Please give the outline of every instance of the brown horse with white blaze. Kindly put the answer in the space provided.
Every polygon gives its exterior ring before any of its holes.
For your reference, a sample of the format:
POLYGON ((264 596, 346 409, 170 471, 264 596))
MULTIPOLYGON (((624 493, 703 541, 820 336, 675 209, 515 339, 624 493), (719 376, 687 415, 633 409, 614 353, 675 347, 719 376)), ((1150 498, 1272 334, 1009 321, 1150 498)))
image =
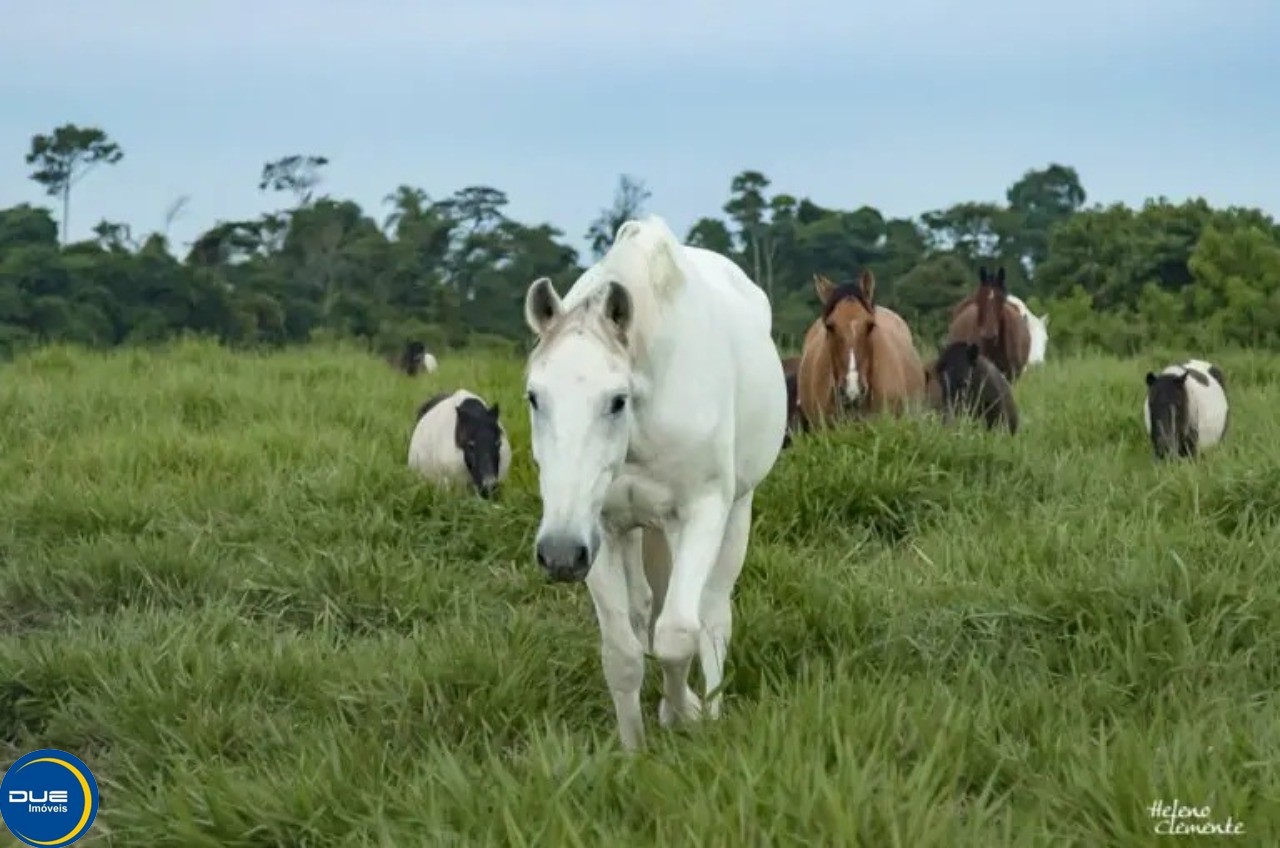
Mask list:
POLYGON ((846 417, 862 417, 886 412, 899 416, 924 400, 924 370, 908 324, 895 312, 874 302, 875 278, 865 269, 856 283, 836 285, 823 275, 814 276, 815 291, 823 305, 821 315, 807 331, 797 374, 797 401, 805 424, 816 427, 846 417))
POLYGON ((974 343, 978 345, 980 354, 991 361, 1011 384, 1017 380, 1026 367, 1030 355, 1031 337, 1025 321, 1015 305, 1007 301, 1008 293, 1003 265, 992 276, 983 265, 979 270, 979 287, 954 307, 947 340, 948 345, 957 342, 974 343))

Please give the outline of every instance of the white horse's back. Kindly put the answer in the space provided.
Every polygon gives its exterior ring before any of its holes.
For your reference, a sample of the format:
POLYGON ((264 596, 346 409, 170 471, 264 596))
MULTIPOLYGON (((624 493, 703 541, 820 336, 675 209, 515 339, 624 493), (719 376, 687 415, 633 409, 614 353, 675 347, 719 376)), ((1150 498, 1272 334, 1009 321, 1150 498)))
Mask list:
MULTIPOLYGON (((667 311, 658 317, 660 328, 654 334, 671 340, 678 352, 660 379, 673 397, 688 398, 692 392, 715 398, 717 385, 733 386, 725 409, 732 412, 733 425, 722 434, 731 440, 734 454, 735 498, 758 485, 771 470, 779 454, 786 427, 786 385, 780 358, 771 337, 772 307, 765 293, 731 259, 708 249, 680 244, 671 232, 658 230, 655 236, 668 239, 677 256, 683 281, 667 311)), ((640 223, 647 228, 665 228, 663 221, 650 218, 640 223)))
POLYGON ((1047 324, 1041 317, 1035 315, 1019 297, 1010 294, 1005 297, 1009 303, 1013 304, 1023 318, 1028 330, 1030 338, 1030 346, 1028 360, 1028 364, 1039 363, 1045 360, 1048 339, 1047 324))
POLYGON ((772 309, 767 296, 733 261, 717 253, 697 247, 685 247, 692 264, 699 266, 720 309, 733 310, 734 316, 724 337, 730 350, 733 370, 737 485, 734 494, 740 497, 745 491, 754 488, 769 473, 779 456, 786 427, 786 382, 780 359, 771 337, 772 309))

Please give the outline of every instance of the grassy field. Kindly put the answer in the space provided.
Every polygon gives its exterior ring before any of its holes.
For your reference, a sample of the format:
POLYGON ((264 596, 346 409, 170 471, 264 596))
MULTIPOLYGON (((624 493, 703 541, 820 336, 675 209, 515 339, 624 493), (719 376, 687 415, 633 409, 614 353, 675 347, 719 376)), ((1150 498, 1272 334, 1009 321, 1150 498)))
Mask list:
POLYGON ((760 490, 748 562, 739 586, 724 719, 683 734, 657 728, 658 676, 652 660, 644 698, 651 748, 634 758, 620 752, 598 658, 597 628, 584 586, 547 586, 531 558, 539 507, 518 360, 444 358, 437 375, 409 381, 375 360, 335 348, 256 358, 189 342, 160 353, 45 350, 0 370, 0 743, 3 765, 33 747, 62 747, 86 760, 102 784, 99 820, 81 844, 137 847, 547 845, 835 846, 1164 845, 1148 809, 1156 800, 1211 807, 1210 820, 1245 825, 1229 845, 1280 845, 1280 421, 1280 369, 1261 353, 1221 357, 1234 405, 1228 442, 1196 462, 1155 467, 1142 426, 1143 371, 1165 360, 1060 359, 1030 373, 1017 388, 1025 429, 1014 438, 924 421, 887 422, 796 443, 760 490), (498 503, 434 492, 403 467, 415 405, 431 392, 464 385, 501 404, 515 448, 514 470, 498 503))

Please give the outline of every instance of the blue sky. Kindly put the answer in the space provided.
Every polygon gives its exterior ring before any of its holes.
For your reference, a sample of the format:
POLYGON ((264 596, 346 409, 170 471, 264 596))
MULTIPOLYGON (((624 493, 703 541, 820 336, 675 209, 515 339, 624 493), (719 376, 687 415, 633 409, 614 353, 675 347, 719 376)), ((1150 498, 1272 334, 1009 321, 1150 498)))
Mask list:
POLYGON ((23 160, 32 135, 68 121, 104 127, 126 150, 123 162, 88 175, 72 195, 71 232, 78 239, 102 218, 130 223, 136 233, 161 228, 166 207, 182 194, 191 200, 170 231, 177 249, 220 219, 249 217, 284 204, 255 187, 263 162, 297 152, 329 156, 324 192, 355 199, 381 219, 382 197, 403 182, 440 197, 471 183, 507 191, 511 216, 529 222, 550 221, 576 246, 624 171, 644 178, 653 194, 648 206, 682 233, 701 214, 718 214, 733 175, 746 167, 764 171, 777 189, 848 209, 868 203, 891 215, 912 215, 963 200, 996 200, 1025 170, 1055 161, 1078 168, 1091 203, 1202 196, 1215 204, 1253 205, 1280 216, 1280 6, 1276 0, 941 0, 633 1, 511 0, 50 0, 14 5, 0 31, 0 205, 46 201, 23 160))

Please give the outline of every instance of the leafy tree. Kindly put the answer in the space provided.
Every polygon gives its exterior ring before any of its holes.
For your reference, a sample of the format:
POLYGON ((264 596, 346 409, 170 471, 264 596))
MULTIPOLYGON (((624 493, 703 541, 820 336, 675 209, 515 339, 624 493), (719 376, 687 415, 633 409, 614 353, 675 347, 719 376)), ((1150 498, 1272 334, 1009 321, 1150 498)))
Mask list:
POLYGON ((766 212, 769 208, 769 203, 764 193, 771 181, 760 171, 746 170, 735 176, 731 182, 731 197, 722 209, 737 226, 736 240, 746 260, 753 280, 765 287, 767 291, 772 292, 772 279, 766 277, 765 256, 767 249, 761 244, 766 238, 766 212))
MULTIPOLYGON (((513 351, 528 344, 521 299, 530 279, 547 274, 566 288, 581 271, 578 255, 556 226, 511 218, 506 194, 494 186, 470 185, 441 200, 407 183, 395 188, 375 214, 351 200, 314 195, 326 158, 294 155, 265 165, 259 188, 293 194, 294 208, 213 224, 180 259, 169 251, 168 228, 187 202, 184 196, 168 208, 162 230, 138 237, 126 222, 100 221, 95 240, 69 244, 49 209, 23 204, 0 210, 0 357, 54 340, 93 346, 145 344, 192 332, 239 346, 276 346, 336 337, 360 339, 371 348, 389 349, 416 337, 435 347, 475 345, 513 351)), ((754 277, 770 297, 778 348, 792 353, 818 313, 811 282, 816 271, 847 280, 868 268, 877 276, 877 300, 907 319, 924 353, 941 340, 953 305, 975 287, 977 263, 1004 264, 1012 290, 1040 314, 1051 313, 1054 351, 1094 348, 1129 354, 1156 345, 1210 349, 1225 343, 1280 349, 1280 226, 1261 209, 1215 208, 1202 199, 1084 207, 1085 194, 1074 168, 1054 164, 1022 174, 1005 192, 1006 204, 963 200, 917 216, 890 218, 871 205, 827 206, 799 193, 776 190, 763 172, 748 170, 735 175, 721 212, 697 219, 686 241, 727 255, 754 277)), ((51 195, 62 194, 95 163, 114 159, 106 137, 82 136, 77 149, 64 134, 43 143, 51 195)), ((604 251, 622 220, 639 215, 649 195, 639 179, 623 176, 614 199, 587 231, 596 257, 604 251)))
POLYGON ((326 157, 311 155, 290 155, 263 165, 258 186, 259 190, 268 190, 293 193, 295 200, 295 207, 301 208, 311 204, 313 190, 322 180, 321 169, 330 162, 326 157))
POLYGON ((384 197, 384 202, 392 206, 393 210, 384 221, 384 228, 388 233, 397 234, 402 223, 421 220, 430 204, 430 198, 425 190, 403 184, 393 192, 384 197))
POLYGON ((586 235, 591 247, 593 258, 598 260, 607 252, 617 231, 625 221, 640 217, 644 212, 644 205, 652 195, 642 180, 624 174, 620 177, 611 207, 603 210, 591 224, 586 235))
POLYGON ((734 249, 732 234, 724 222, 718 219, 704 217, 695 222, 686 237, 687 243, 696 246, 715 251, 727 255, 732 254, 734 249))
POLYGON ((27 164, 38 166, 29 177, 44 187, 48 195, 62 198, 62 242, 67 243, 69 231, 69 210, 71 189, 99 163, 115 164, 123 158, 123 150, 98 127, 82 127, 69 123, 56 128, 50 135, 38 134, 32 138, 30 149, 25 159, 27 164))
POLYGON ((1006 195, 1010 211, 1018 218, 1015 245, 1018 256, 1028 266, 1033 269, 1044 261, 1048 252, 1048 234, 1054 225, 1069 218, 1084 206, 1087 195, 1074 168, 1054 163, 1041 170, 1030 170, 1009 188, 1006 195))

